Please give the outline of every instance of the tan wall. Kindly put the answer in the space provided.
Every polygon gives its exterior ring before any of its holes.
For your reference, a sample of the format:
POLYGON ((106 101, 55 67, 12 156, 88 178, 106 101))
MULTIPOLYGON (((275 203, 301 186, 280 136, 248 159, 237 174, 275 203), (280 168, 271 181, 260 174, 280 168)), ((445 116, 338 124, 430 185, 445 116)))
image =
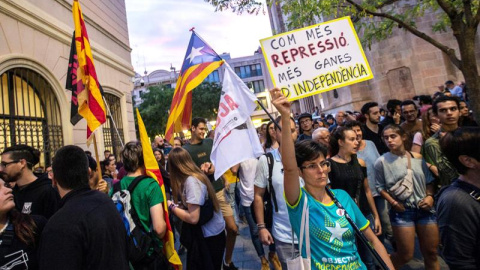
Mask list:
MULTIPOLYGON (((53 88, 59 102, 63 126, 64 144, 75 144, 85 148, 86 126, 85 120, 81 120, 76 126, 72 126, 69 121, 70 113, 70 91, 64 90, 73 28, 73 20, 71 10, 72 1, 56 0, 0 0, 0 74, 13 67, 27 67, 37 72, 49 81, 53 88)), ((124 0, 96 1, 86 1, 81 1, 91 45, 98 78, 107 93, 112 93, 121 99, 122 115, 125 141, 135 139, 135 130, 130 92, 133 87, 131 78, 134 74, 131 62, 124 0)), ((99 150, 103 153, 103 135, 99 131, 97 140, 100 144, 99 150)))
MULTIPOLYGON (((436 93, 438 85, 443 85, 446 80, 452 80, 457 83, 463 80, 462 74, 439 49, 427 42, 402 29, 396 28, 390 38, 373 44, 371 49, 364 48, 374 75, 374 79, 358 84, 338 89, 339 98, 334 100, 332 91, 323 95, 326 107, 324 112, 335 112, 341 109, 359 110, 363 104, 369 101, 375 101, 382 105, 386 104, 389 99, 411 99, 416 95, 436 93)), ((434 21, 434 14, 427 14, 416 22, 419 29, 444 44, 458 51, 456 41, 451 31, 444 33, 432 33, 431 26, 434 21)), ((480 48, 477 52, 477 61, 480 61, 480 48)))

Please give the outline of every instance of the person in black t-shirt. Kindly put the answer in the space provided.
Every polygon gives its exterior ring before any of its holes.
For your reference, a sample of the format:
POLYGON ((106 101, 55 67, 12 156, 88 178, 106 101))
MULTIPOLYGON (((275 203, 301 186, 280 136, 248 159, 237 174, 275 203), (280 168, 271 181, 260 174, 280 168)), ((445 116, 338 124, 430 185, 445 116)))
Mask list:
POLYGON ((43 231, 39 248, 39 261, 40 269, 68 269, 72 270, 89 269, 112 269, 125 270, 129 269, 127 254, 127 233, 121 217, 118 212, 115 205, 107 195, 95 190, 91 190, 89 186, 88 163, 87 157, 83 150, 77 146, 70 145, 60 148, 56 153, 52 164, 53 174, 53 183, 57 187, 62 198, 59 204, 60 208, 49 220, 43 231))
POLYGON ((0 171, 5 172, 6 176, 5 182, 16 182, 13 191, 16 208, 21 212, 25 214, 41 215, 48 219, 56 212, 59 199, 59 194, 52 186, 52 181, 48 178, 48 174, 44 174, 38 178, 34 175, 32 170, 34 165, 38 163, 40 159, 40 152, 32 147, 25 145, 15 145, 5 149, 1 155, 1 162, 0 171))
POLYGON ((447 133, 440 141, 442 151, 458 172, 461 175, 449 186, 441 190, 437 196, 436 208, 438 224, 440 232, 440 239, 442 244, 441 255, 451 269, 480 269, 480 151, 480 128, 476 127, 465 127, 456 130, 452 133, 447 133))
POLYGON ((361 113, 365 116, 366 122, 362 129, 363 135, 363 139, 372 141, 375 145, 380 155, 381 155, 389 151, 389 150, 382 139, 381 135, 383 128, 380 124, 380 110, 378 106, 378 103, 374 102, 369 102, 364 104, 361 109, 361 113))
MULTIPOLYGON (((330 159, 331 169, 328 175, 329 176, 330 184, 333 189, 341 189, 347 192, 356 203, 364 215, 370 222, 370 227, 377 236, 382 234, 381 224, 380 220, 371 191, 369 185, 366 170, 366 163, 361 159, 357 158, 357 153, 359 146, 356 133, 350 128, 346 127, 338 127, 330 139, 330 159)), ((357 242, 359 254, 367 269, 372 270, 376 269, 373 256, 369 253, 368 249, 361 241, 357 242)))

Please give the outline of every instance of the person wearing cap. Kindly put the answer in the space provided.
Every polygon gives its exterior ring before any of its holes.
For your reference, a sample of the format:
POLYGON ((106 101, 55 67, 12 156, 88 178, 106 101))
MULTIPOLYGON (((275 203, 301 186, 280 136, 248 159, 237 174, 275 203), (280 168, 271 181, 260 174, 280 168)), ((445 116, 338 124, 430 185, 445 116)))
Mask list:
POLYGON ((312 115, 308 113, 302 113, 297 119, 300 126, 300 128, 302 132, 303 133, 299 136, 297 141, 300 141, 308 139, 312 139, 313 127, 312 115))

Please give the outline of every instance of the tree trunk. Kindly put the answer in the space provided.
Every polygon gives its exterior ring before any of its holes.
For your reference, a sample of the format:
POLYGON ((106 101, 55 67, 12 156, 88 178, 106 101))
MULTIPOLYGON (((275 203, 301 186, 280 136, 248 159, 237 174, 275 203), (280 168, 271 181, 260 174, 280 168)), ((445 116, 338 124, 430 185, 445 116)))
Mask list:
POLYGON ((469 28, 464 24, 452 22, 452 29, 457 40, 459 47, 460 57, 461 55, 460 69, 465 79, 469 101, 469 108, 473 111, 473 115, 478 124, 480 121, 480 77, 478 73, 478 69, 475 54, 475 46, 476 28, 469 28))

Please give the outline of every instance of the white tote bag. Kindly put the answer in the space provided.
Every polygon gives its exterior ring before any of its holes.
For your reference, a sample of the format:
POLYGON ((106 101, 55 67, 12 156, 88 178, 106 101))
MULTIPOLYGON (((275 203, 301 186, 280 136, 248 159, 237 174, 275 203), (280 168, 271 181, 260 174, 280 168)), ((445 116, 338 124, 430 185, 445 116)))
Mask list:
MULTIPOLYGON (((311 270, 311 258, 310 247, 309 220, 309 216, 308 201, 306 193, 305 195, 304 204, 302 214, 300 231, 299 244, 299 248, 300 256, 287 260, 287 266, 288 270, 311 270), (306 250, 306 254, 307 258, 303 258, 301 255, 304 235, 305 233, 306 250)), ((293 240, 294 238, 292 234, 292 247, 294 250, 294 245, 293 240)), ((293 251, 292 254, 296 254, 293 251)))

